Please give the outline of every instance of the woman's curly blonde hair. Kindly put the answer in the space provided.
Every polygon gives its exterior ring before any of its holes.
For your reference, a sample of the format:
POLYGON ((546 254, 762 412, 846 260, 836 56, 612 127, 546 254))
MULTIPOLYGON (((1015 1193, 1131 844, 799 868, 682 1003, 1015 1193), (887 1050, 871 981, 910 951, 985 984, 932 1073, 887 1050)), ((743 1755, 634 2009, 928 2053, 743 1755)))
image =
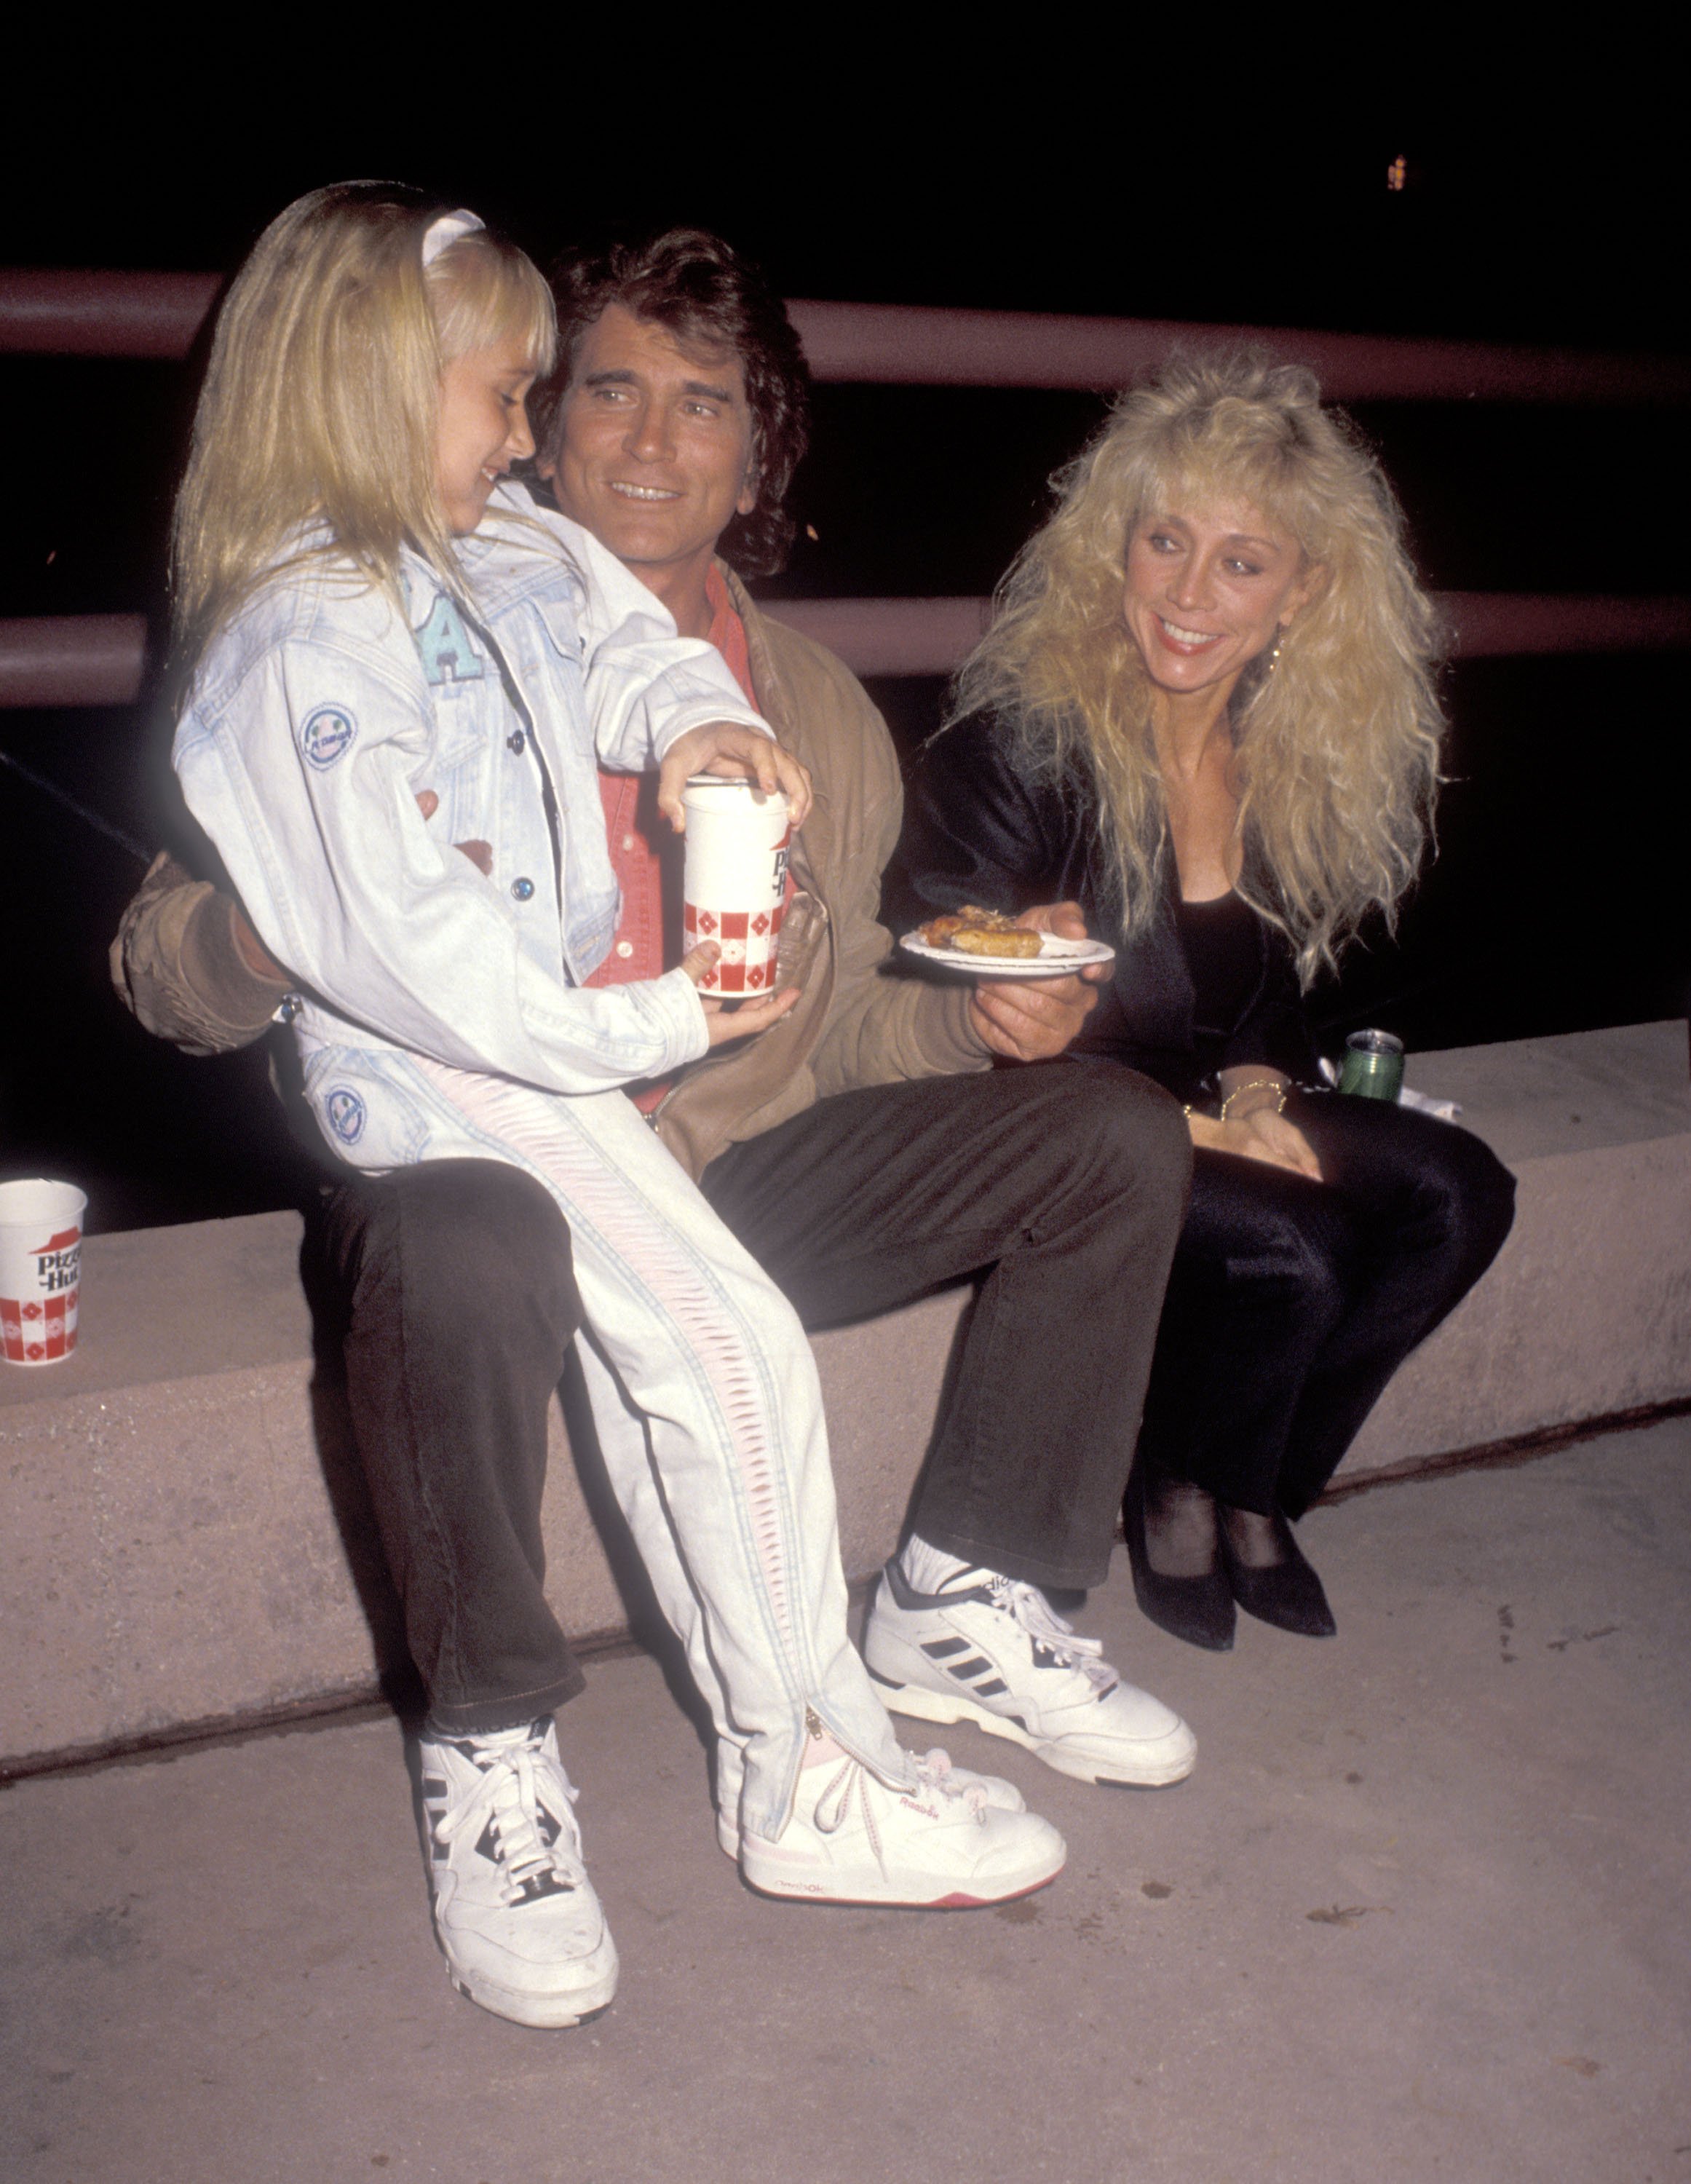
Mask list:
POLYGON ((1368 911, 1377 905, 1390 925, 1429 840, 1443 719, 1433 683, 1435 616, 1407 558, 1401 510, 1376 459, 1343 414, 1322 408, 1314 376, 1249 352, 1177 356, 1151 382, 1122 396, 1095 442, 1053 480, 1060 507, 1018 556, 998 588, 993 627, 959 672, 949 718, 990 707, 1015 729, 1025 760, 1043 776, 1095 787, 1100 829, 1117 870, 1128 937, 1154 919, 1169 848, 1162 783, 1153 738, 1153 686, 1123 617, 1126 543, 1141 521, 1205 499, 1244 501, 1291 535, 1317 573, 1317 591, 1282 636, 1277 658, 1251 663, 1231 705, 1245 860, 1239 892, 1292 939, 1304 983, 1334 964, 1368 911))

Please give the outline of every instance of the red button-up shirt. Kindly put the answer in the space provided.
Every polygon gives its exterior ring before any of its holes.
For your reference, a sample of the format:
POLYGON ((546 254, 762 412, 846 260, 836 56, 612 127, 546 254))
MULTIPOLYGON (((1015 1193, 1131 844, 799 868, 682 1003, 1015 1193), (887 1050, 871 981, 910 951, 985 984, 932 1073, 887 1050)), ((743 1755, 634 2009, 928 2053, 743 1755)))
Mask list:
MULTIPOLYGON (((682 843, 657 810, 655 774, 601 773, 598 777, 611 861, 621 893, 621 911, 611 948, 605 960, 584 983, 592 988, 656 978, 681 961, 682 843)), ((744 622, 734 610, 719 571, 713 566, 706 578, 707 596, 714 613, 709 635, 750 703, 755 705, 744 622)), ((626 1088, 642 1112, 652 1112, 668 1091, 671 1079, 626 1088)))

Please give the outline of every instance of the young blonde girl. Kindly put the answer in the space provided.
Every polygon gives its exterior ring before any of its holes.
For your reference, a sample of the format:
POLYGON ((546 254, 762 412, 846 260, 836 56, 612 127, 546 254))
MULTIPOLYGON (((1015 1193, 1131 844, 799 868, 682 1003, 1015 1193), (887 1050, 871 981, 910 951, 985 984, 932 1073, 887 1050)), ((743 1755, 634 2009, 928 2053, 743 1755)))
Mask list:
MULTIPOLYGON (((677 638, 664 610, 585 531, 537 508, 504 475, 530 449, 523 397, 552 353, 550 303, 533 267, 475 220, 380 186, 314 192, 273 222, 232 287, 220 322, 175 526, 177 658, 186 688, 174 759, 188 804, 221 855, 261 941, 298 985, 292 1016, 307 1105, 335 1158, 367 1174, 542 1188, 567 1223, 570 1264, 601 1392, 643 1420, 643 1445, 605 1435, 615 1486, 711 1704, 731 1802, 726 1839, 754 1885, 777 1894, 890 1903, 993 1901, 1041 1885, 1061 1866, 1061 1841, 1012 1797, 906 1758, 847 1638, 831 1481, 815 1370, 798 1322, 620 1093, 778 1015, 774 1000, 732 1018, 707 1016, 687 967, 637 985, 583 987, 609 946, 617 910, 593 768, 662 764, 660 802, 675 811, 687 773, 713 764, 807 794, 709 645, 677 638)), ((359 1443, 431 1705, 421 1762, 436 1925, 456 1983, 487 2008, 529 2024, 571 2024, 611 1998, 617 1958, 586 1873, 549 1712, 577 1682, 542 1589, 537 1476, 481 1478, 456 1466, 409 1410, 401 1368, 359 1443)))

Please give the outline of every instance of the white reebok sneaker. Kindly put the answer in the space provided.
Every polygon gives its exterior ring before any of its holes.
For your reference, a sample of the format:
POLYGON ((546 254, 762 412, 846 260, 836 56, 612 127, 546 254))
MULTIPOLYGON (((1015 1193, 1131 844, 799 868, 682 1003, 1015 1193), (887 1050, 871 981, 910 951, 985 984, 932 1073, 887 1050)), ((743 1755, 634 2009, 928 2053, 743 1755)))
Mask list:
POLYGON ((1101 1641, 1079 1637, 1034 1585, 982 1572, 978 1582, 934 1595, 915 1591, 894 1559, 885 1567, 865 1627, 863 1657, 886 1706, 893 1713, 939 1724, 966 1722, 1030 1749, 1057 1771, 1095 1784, 1159 1786, 1182 1780, 1196 1763, 1196 1738, 1180 1718, 1154 1697, 1123 1682, 1101 1658, 1101 1641))
POLYGON ((854 1758, 843 1757, 801 1770, 793 1816, 776 1842, 746 1831, 738 1846, 742 1871, 749 1885, 766 1895, 824 1903, 960 1908, 995 1903, 1030 1893, 1056 1877, 1066 1859, 1065 1844, 1054 1829, 1035 1814, 991 1807, 983 1780, 926 1763, 910 1789, 888 1788, 854 1758))
POLYGON ((459 1992, 492 2013, 535 2027, 569 2027, 610 2003, 616 1986, 619 1958, 581 1861, 580 1833, 571 1809, 576 1795, 559 1758, 554 1724, 549 1718, 509 1732, 450 1739, 425 1735, 420 1742, 424 1835, 437 1935, 459 1992))
MULTIPOLYGON (((926 1789, 937 1790, 943 1786, 965 1793, 976 1785, 982 1791, 987 1808, 1018 1814, 1027 1810, 1020 1790, 1008 1780, 956 1767, 945 1751, 937 1747, 918 1758, 911 1755, 919 1783, 926 1789)), ((720 1847, 729 1858, 738 1859, 742 1834, 737 1821, 729 1812, 718 1808, 717 1836, 720 1847)))

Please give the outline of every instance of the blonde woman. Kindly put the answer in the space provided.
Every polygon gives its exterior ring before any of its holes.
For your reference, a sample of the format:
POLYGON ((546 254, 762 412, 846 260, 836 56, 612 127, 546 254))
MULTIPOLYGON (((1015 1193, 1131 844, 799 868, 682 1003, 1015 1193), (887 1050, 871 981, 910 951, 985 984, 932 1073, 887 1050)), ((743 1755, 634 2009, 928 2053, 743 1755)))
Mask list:
POLYGON ((993 628, 960 673, 950 724, 923 755, 903 853, 910 897, 926 910, 976 901, 1008 912, 1071 898, 1118 951, 1113 977, 1071 1051, 1087 1061, 1126 1063, 1160 1081, 1187 1106, 1195 1151, 1193 1200, 1171 1279, 1126 1515, 1137 1595, 1150 1618, 1199 1646, 1231 1646, 1236 1605, 1285 1630, 1322 1636, 1335 1628, 1323 1589, 1288 1528, 1320 1493, 1394 1369, 1490 1265, 1512 1220, 1513 1178, 1471 1134, 1395 1106, 1321 1092, 1301 994, 1373 913, 1390 923, 1427 846, 1442 722, 1432 680, 1432 615, 1407 560, 1397 503, 1375 460, 1306 371, 1244 355, 1181 360, 1121 400, 1093 444, 1060 478, 1060 505, 1007 574, 993 628))

